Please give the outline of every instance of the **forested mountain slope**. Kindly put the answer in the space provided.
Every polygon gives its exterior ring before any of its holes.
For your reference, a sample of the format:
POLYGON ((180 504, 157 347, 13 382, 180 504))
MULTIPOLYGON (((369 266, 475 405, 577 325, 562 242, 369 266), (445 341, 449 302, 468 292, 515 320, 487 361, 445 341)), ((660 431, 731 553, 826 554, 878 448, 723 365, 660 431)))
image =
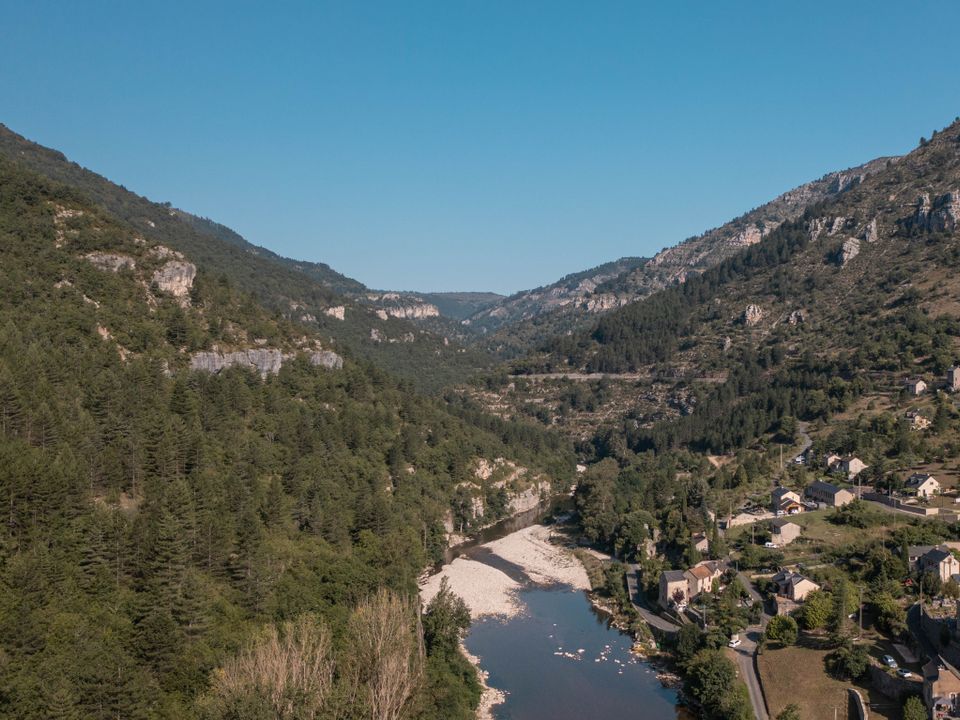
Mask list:
POLYGON ((728 452, 748 445, 787 418, 827 419, 869 388, 897 389, 909 374, 925 374, 932 382, 960 357, 960 237, 960 125, 954 124, 903 158, 882 164, 848 190, 808 207, 800 217, 783 223, 758 241, 703 272, 599 319, 589 331, 552 340, 548 351, 514 362, 512 370, 530 378, 491 378, 474 395, 504 416, 527 414, 566 428, 576 438, 609 452, 618 445, 636 450, 682 446, 707 452, 728 452))
POLYGON ((474 344, 502 357, 512 358, 539 347, 553 337, 588 329, 597 318, 702 272, 727 258, 756 243, 783 223, 795 219, 814 204, 849 191, 895 158, 881 158, 848 170, 830 173, 817 180, 797 187, 723 225, 660 252, 653 258, 627 258, 566 277, 554 284, 514 295, 468 319, 471 327, 486 334, 474 344))
POLYGON ((66 159, 62 153, 37 145, 0 125, 0 155, 30 170, 77 189, 98 206, 136 230, 144 238, 187 254, 200 269, 226 277, 235 287, 254 296, 258 302, 271 311, 306 326, 333 340, 359 357, 368 358, 384 368, 411 381, 423 389, 436 390, 489 364, 482 352, 464 349, 456 341, 415 326, 406 314, 381 311, 367 299, 365 286, 332 270, 327 265, 291 260, 251 244, 225 226, 142 197, 66 159))
MULTIPOLYGON (((370 718, 372 706, 385 702, 421 719, 471 717, 477 681, 456 647, 457 627, 428 613, 419 625, 414 611, 417 574, 443 551, 458 497, 470 492, 502 498, 506 489, 480 482, 473 468, 477 460, 504 458, 528 470, 529 481, 570 483, 573 459, 562 443, 532 426, 499 422, 470 408, 422 398, 370 365, 339 358, 322 337, 262 307, 230 277, 120 221, 83 194, 0 158, 0 480, 5 512, 0 537, 0 718, 264 718, 296 694, 298 704, 320 717, 370 718), (272 696, 254 672, 277 649, 314 664, 316 685, 304 688, 301 677, 287 676, 286 695, 272 696), (367 643, 373 632, 389 631, 396 642, 387 650, 367 643), (379 693, 385 672, 402 680, 386 700, 379 693)), ((489 520, 505 507, 488 502, 489 520)))

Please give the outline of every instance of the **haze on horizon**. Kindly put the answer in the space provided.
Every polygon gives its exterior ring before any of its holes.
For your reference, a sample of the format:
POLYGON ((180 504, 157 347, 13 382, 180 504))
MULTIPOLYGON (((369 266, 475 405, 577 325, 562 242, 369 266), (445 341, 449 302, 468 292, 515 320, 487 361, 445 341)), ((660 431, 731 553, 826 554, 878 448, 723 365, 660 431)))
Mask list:
POLYGON ((794 186, 878 156, 904 153, 960 113, 953 44, 932 39, 920 52, 905 52, 904 38, 930 37, 930 26, 953 27, 960 18, 960 6, 950 2, 775 5, 744 1, 721 6, 554 3, 288 3, 279 9, 223 3, 165 3, 163 12, 110 1, 83 7, 44 2, 6 4, 0 39, 0 91, 6 99, 0 122, 137 192, 229 225, 251 241, 291 257, 323 262, 375 289, 488 290, 510 294, 622 256, 649 255, 728 220, 794 186))

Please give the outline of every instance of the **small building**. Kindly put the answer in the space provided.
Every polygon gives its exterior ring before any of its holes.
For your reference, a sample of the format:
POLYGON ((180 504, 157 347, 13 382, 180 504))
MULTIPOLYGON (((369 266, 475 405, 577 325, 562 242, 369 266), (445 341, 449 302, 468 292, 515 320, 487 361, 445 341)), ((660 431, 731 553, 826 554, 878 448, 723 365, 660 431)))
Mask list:
POLYGON ((832 471, 837 463, 839 463, 842 459, 840 455, 833 453, 829 453, 825 455, 823 460, 825 469, 832 471))
POLYGON ((684 570, 669 570, 661 573, 659 587, 659 602, 662 607, 666 609, 687 603, 690 598, 687 578, 684 570))
POLYGON ((722 574, 722 567, 721 563, 714 561, 704 561, 695 565, 684 573, 688 583, 688 596, 692 598, 696 597, 702 593, 712 591, 714 580, 719 579, 722 574))
POLYGON ((854 480, 862 471, 868 467, 862 460, 854 456, 848 456, 840 460, 836 465, 836 471, 846 475, 848 480, 854 480))
POLYGON ((947 390, 955 392, 960 391, 960 367, 954 366, 947 371, 946 378, 947 390))
POLYGON ((800 496, 795 492, 783 487, 776 487, 771 494, 771 509, 774 513, 781 514, 793 514, 804 511, 800 496))
POLYGON ((904 386, 907 393, 913 396, 919 396, 926 392, 928 387, 926 382, 921 378, 913 378, 906 381, 904 386))
POLYGON ((909 422, 911 431, 920 431, 925 430, 931 427, 931 420, 919 412, 919 410, 905 412, 905 417, 909 422))
POLYGON ((852 492, 827 482, 823 481, 816 481, 806 488, 805 493, 807 497, 816 502, 821 503, 834 507, 841 507, 852 502, 855 498, 852 492))
POLYGON ((698 552, 705 553, 709 552, 709 540, 706 534, 702 533, 695 533, 692 537, 692 542, 693 546, 698 552))
POLYGON ((771 540, 777 547, 788 545, 801 535, 802 529, 798 524, 785 519, 774 519, 771 524, 771 540))
POLYGON ((782 570, 771 579, 777 585, 777 595, 784 597, 796 603, 803 602, 807 596, 812 592, 820 589, 819 585, 806 577, 792 571, 782 570))
POLYGON ((924 473, 913 473, 905 482, 903 494, 920 498, 929 498, 940 493, 941 489, 940 483, 931 475, 924 473))
POLYGON ((960 673, 939 656, 923 666, 923 693, 925 702, 933 720, 941 720, 960 716, 960 673))
POLYGON ((932 549, 920 557, 918 563, 920 572, 929 572, 936 573, 942 582, 947 582, 955 574, 960 572, 960 562, 952 553, 948 547, 940 545, 932 549))

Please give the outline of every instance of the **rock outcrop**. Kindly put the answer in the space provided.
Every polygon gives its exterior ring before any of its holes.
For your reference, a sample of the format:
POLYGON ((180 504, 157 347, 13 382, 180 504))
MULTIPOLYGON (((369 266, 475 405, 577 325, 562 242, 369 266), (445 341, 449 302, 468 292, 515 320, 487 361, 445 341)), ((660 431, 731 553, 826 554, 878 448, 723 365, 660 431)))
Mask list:
POLYGON ((217 373, 229 367, 243 367, 256 369, 262 377, 278 373, 282 366, 283 356, 280 350, 268 348, 255 348, 225 353, 215 352, 197 352, 190 359, 190 369, 204 372, 217 373))
POLYGON ((335 352, 327 350, 321 350, 311 354, 309 360, 312 365, 323 367, 327 369, 334 370, 342 369, 343 365, 343 358, 335 352))
POLYGON ((180 300, 185 303, 189 302, 189 297, 197 271, 196 265, 182 260, 170 260, 153 274, 152 281, 160 290, 180 300))
POLYGON ((763 319, 764 313, 763 309, 759 306, 755 304, 750 304, 745 309, 741 319, 744 324, 749 327, 755 326, 763 319))
POLYGON ((807 313, 804 309, 799 309, 791 312, 788 318, 788 324, 793 325, 797 325, 805 323, 807 318, 807 313))
POLYGON ((586 299, 582 306, 590 313, 599 313, 620 307, 629 303, 630 299, 618 297, 617 295, 610 293, 605 293, 592 296, 586 299))
POLYGON ((378 316, 381 312, 391 317, 410 320, 431 318, 440 316, 439 309, 434 305, 427 303, 383 307, 378 310, 378 316))
POLYGON ((845 266, 856 257, 860 254, 860 240, 856 238, 852 237, 846 240, 841 247, 837 258, 841 267, 845 266))
POLYGON ((133 270, 136 266, 136 262, 134 258, 127 255, 117 253, 95 252, 90 252, 83 257, 100 270, 112 272, 117 272, 128 269, 133 270))
POLYGON ((747 247, 759 243, 762 239, 765 233, 756 225, 751 224, 744 229, 733 236, 730 240, 731 245, 737 247, 747 247))
POLYGON ((937 197, 932 200, 929 194, 925 193, 917 200, 913 223, 916 228, 933 232, 953 232, 960 223, 960 192, 953 190, 937 197))
POLYGON ((336 307, 331 307, 324 310, 324 315, 334 318, 341 321, 345 320, 345 306, 334 306, 336 307))
POLYGON ((863 233, 863 239, 869 243, 875 243, 879 238, 879 233, 877 219, 873 218, 866 226, 863 233))

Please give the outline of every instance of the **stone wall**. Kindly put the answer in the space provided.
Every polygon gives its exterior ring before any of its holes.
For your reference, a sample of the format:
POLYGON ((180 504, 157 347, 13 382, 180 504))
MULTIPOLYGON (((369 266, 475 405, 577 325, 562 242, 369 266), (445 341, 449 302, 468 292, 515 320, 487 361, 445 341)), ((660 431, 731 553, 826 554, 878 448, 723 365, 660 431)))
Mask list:
POLYGON ((901 702, 911 695, 918 695, 922 693, 922 683, 912 679, 901 678, 894 673, 889 672, 887 668, 870 664, 869 671, 871 684, 877 691, 889 698, 901 702))

